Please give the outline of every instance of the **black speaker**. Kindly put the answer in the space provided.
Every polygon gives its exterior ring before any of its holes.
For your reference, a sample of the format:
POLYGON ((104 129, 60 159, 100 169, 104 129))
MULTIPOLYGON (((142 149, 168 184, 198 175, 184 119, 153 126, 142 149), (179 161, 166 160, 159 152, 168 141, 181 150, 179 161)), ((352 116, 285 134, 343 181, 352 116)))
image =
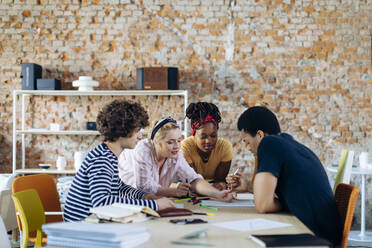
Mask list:
POLYGON ((42 78, 42 68, 40 65, 32 63, 22 63, 22 69, 21 73, 22 83, 22 90, 36 90, 37 88, 37 80, 38 78, 42 78))
POLYGON ((172 67, 147 67, 145 68, 137 68, 137 90, 178 90, 178 68, 172 67))
POLYGON ((40 78, 42 79, 37 79, 37 90, 61 90, 61 81, 57 79, 53 78, 40 78))
POLYGON ((87 122, 86 125, 86 129, 89 130, 97 130, 96 123, 97 122, 87 122))

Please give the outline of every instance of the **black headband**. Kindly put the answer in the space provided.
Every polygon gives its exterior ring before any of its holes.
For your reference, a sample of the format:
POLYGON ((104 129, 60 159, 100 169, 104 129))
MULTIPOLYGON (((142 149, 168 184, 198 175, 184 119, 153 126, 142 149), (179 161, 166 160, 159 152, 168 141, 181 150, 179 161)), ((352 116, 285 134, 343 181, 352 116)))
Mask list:
POLYGON ((176 120, 172 119, 174 118, 169 117, 167 118, 166 118, 158 122, 153 129, 151 135, 151 140, 155 139, 154 138, 154 137, 161 127, 162 128, 165 124, 169 123, 173 123, 177 124, 176 120))

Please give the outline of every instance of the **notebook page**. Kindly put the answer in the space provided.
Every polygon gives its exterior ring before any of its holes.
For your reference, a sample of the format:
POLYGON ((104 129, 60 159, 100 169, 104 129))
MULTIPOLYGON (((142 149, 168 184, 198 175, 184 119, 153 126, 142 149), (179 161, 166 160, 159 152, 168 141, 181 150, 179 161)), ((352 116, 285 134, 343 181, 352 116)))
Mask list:
POLYGON ((250 219, 235 221, 221 222, 215 223, 212 225, 232 230, 243 232, 260 230, 278 228, 287 227, 292 225, 288 223, 286 223, 273 221, 260 218, 256 218, 254 219, 250 219))

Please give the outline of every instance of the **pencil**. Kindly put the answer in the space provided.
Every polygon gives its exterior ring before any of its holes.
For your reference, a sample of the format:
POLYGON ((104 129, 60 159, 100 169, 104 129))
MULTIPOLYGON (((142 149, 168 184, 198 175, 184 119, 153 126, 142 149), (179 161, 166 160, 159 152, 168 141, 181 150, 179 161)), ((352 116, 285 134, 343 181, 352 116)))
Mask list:
MULTIPOLYGON (((233 174, 233 176, 236 176, 239 171, 240 167, 239 169, 239 166, 233 174)), ((232 185, 230 184, 228 184, 228 189, 232 189, 232 185)))
MULTIPOLYGON (((190 192, 188 191, 186 195, 188 197, 190 197, 190 192)), ((188 179, 184 180, 187 182, 185 183, 188 183, 188 179)))
POLYGON ((175 203, 178 203, 191 200, 190 196, 189 198, 177 199, 174 200, 175 203))

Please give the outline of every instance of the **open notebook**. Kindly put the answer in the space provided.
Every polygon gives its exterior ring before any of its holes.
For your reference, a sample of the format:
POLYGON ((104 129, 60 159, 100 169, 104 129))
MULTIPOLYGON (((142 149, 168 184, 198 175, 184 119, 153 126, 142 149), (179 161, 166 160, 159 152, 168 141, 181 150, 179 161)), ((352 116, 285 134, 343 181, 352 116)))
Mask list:
POLYGON ((132 205, 128 204, 115 203, 113 204, 100 207, 90 208, 90 213, 94 214, 99 218, 105 220, 118 222, 125 223, 133 221, 135 219, 144 218, 146 214, 157 217, 160 217, 158 213, 150 208, 144 206, 132 205))

